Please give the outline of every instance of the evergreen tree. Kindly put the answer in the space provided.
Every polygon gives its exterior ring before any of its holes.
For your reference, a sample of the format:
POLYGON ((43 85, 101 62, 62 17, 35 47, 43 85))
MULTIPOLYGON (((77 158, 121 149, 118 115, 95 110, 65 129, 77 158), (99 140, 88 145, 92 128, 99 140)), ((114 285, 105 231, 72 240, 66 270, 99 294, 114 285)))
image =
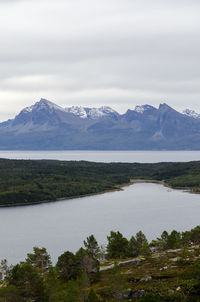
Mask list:
POLYGON ((36 268, 34 267, 30 264, 25 262, 26 263, 21 263, 14 266, 12 269, 8 278, 9 284, 14 286, 18 289, 21 296, 27 299, 26 300, 27 302, 29 298, 33 300, 31 301, 40 302, 46 301, 46 297, 44 293, 44 285, 42 280, 36 268))
POLYGON ((88 253, 85 249, 81 248, 77 251, 77 252, 75 256, 76 258, 77 264, 79 267, 81 271, 86 273, 88 277, 92 282, 97 280, 99 273, 99 261, 95 259, 90 255, 88 253))
POLYGON ((150 248, 148 242, 144 242, 140 250, 140 254, 146 256, 150 256, 151 254, 152 253, 150 248))
POLYGON ((34 247, 33 250, 35 252, 31 253, 28 253, 27 256, 26 261, 37 268, 42 276, 43 275, 49 270, 49 268, 51 265, 50 255, 47 252, 46 248, 42 248, 34 247))
POLYGON ((131 257, 135 257, 139 255, 139 253, 137 241, 134 236, 132 236, 129 241, 128 246, 128 256, 131 257))
POLYGON ((88 296, 86 300, 86 302, 100 302, 100 299, 99 301, 98 297, 95 292, 93 288, 91 289, 90 290, 88 296))
POLYGON ((58 261, 57 262, 56 267, 58 274, 61 279, 65 279, 67 281, 71 279, 75 279, 81 275, 82 271, 77 258, 74 254, 68 251, 67 251, 58 257, 58 261))
POLYGON ((24 298, 20 295, 20 292, 18 288, 12 285, 8 285, 7 287, 1 287, 0 290, 0 301, 5 302, 24 302, 24 298))
POLYGON ((1 260, 0 268, 1 276, 2 280, 6 279, 8 276, 12 268, 12 266, 9 266, 7 261, 8 260, 5 259, 1 260))
POLYGON ((84 244, 85 248, 89 255, 93 257, 95 259, 99 259, 100 249, 98 245, 97 241, 94 236, 95 235, 90 235, 92 236, 87 237, 86 242, 84 239, 84 244))
POLYGON ((110 290, 111 294, 114 298, 114 302, 115 300, 116 302, 121 300, 121 293, 124 288, 125 284, 124 276, 121 274, 120 269, 117 263, 115 263, 114 266, 113 270, 112 268, 110 279, 109 277, 108 282, 110 286, 110 290))
POLYGON ((129 244, 127 239, 119 232, 110 231, 110 236, 107 236, 108 241, 107 250, 107 257, 108 259, 113 258, 113 259, 122 258, 126 257, 128 253, 128 246, 129 244))
POLYGON ((144 244, 148 243, 148 242, 145 235, 144 235, 142 231, 140 231, 136 233, 136 238, 138 250, 140 251, 140 250, 144 244))

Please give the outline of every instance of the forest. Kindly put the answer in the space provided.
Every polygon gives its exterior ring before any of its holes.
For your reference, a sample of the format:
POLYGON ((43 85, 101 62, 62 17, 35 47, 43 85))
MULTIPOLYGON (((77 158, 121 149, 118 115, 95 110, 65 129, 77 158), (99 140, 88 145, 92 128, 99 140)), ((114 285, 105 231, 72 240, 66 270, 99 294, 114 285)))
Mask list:
POLYGON ((26 302, 30 301, 41 302, 103 302, 126 301, 151 302, 179 302, 183 301, 188 302, 200 301, 200 225, 191 230, 183 232, 178 232, 174 230, 170 233, 164 231, 159 238, 149 243, 146 237, 141 231, 127 239, 118 231, 117 232, 111 231, 107 238, 107 246, 100 246, 92 234, 84 240, 83 245, 75 254, 67 250, 59 256, 56 263, 52 264, 50 256, 45 248, 34 247, 32 252, 27 254, 26 259, 13 266, 8 264, 6 259, 2 260, 0 266, 0 301, 13 302, 26 302))
POLYGON ((8 206, 32 204, 36 203, 53 201, 70 198, 84 196, 90 194, 95 194, 115 190, 119 190, 123 185, 128 184, 132 181, 139 179, 157 181, 162 181, 162 183, 173 188, 181 188, 190 190, 191 192, 200 193, 200 161, 181 163, 156 163, 152 164, 130 163, 100 163, 81 161, 66 161, 44 160, 18 160, 0 159, 0 206, 8 206))

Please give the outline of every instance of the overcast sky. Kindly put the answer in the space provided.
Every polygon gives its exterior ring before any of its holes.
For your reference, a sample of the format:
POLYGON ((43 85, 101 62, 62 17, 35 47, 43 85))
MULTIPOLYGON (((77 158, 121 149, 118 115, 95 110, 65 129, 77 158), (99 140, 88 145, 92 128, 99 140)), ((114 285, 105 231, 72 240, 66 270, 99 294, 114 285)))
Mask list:
POLYGON ((108 105, 122 113, 138 104, 149 104, 157 106, 161 103, 165 102, 180 111, 187 107, 200 111, 200 6, 200 0, 64 0, 0 0, 0 120, 4 120, 17 114, 22 108, 33 104, 41 98, 46 98, 62 106, 80 105, 89 106, 97 106, 108 105))

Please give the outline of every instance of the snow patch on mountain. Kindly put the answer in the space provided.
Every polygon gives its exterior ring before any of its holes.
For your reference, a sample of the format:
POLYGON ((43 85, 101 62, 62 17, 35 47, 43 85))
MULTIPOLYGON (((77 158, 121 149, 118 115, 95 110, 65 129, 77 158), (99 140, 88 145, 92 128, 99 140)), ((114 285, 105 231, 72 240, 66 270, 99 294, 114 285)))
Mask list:
POLYGON ((78 106, 73 106, 71 107, 65 108, 66 112, 72 113, 73 114, 81 118, 86 119, 84 118, 94 119, 98 119, 104 117, 112 117, 120 115, 117 112, 111 108, 107 106, 103 106, 99 108, 90 108, 78 106))
POLYGON ((66 110, 52 102, 42 98, 39 102, 37 102, 33 105, 29 107, 24 108, 21 112, 22 113, 30 113, 34 111, 43 110, 47 109, 54 110, 64 111, 66 110))
POLYGON ((187 109, 185 109, 182 113, 187 116, 192 117, 196 119, 200 118, 200 114, 193 110, 187 109))
POLYGON ((155 109, 153 106, 149 105, 145 104, 147 105, 137 105, 134 110, 136 112, 142 114, 146 111, 150 109, 155 109))
POLYGON ((80 106, 71 106, 73 107, 69 107, 65 108, 65 111, 73 114, 79 117, 84 119, 87 118, 87 113, 85 109, 86 108, 84 108, 80 106))

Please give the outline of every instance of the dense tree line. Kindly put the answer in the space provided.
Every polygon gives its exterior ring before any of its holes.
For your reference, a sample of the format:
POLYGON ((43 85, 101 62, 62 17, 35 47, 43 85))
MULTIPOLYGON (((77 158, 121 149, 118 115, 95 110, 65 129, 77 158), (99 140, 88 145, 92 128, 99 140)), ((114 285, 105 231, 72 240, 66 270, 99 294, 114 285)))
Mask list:
POLYGON ((149 164, 127 163, 97 163, 81 161, 80 162, 72 161, 36 160, 16 160, 0 159, 0 205, 11 205, 35 203, 45 201, 52 201, 63 198, 69 198, 102 192, 119 188, 119 185, 130 182, 130 179, 148 179, 152 180, 163 181, 170 186, 178 188, 189 188, 196 192, 200 192, 200 162, 180 163, 165 163, 149 164))

